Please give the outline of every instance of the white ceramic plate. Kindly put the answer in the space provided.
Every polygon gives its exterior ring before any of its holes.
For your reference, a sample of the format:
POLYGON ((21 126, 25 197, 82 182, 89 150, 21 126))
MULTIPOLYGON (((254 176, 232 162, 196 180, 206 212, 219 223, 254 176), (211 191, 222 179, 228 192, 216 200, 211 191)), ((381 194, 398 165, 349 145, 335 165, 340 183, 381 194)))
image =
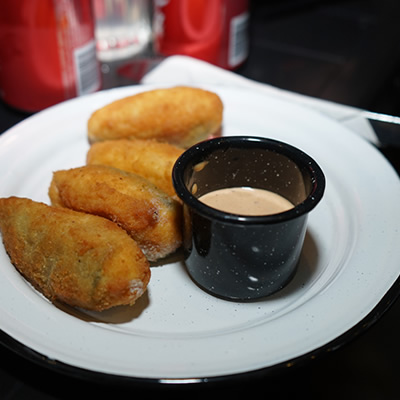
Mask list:
MULTIPOLYGON (((180 261, 152 268, 152 275, 147 294, 140 299, 134 307, 121 307, 101 313, 90 313, 66 307, 56 307, 32 288, 15 270, 1 245, 0 254, 0 329, 17 341, 52 360, 96 372, 136 378, 157 380, 211 378, 239 374, 275 366, 300 357, 326 345, 355 326, 373 310, 398 278, 400 254, 399 208, 400 188, 398 176, 377 150, 339 124, 310 110, 260 94, 227 87, 210 87, 222 97, 225 106, 224 135, 258 135, 285 141, 304 150, 320 164, 326 176, 327 184, 324 199, 310 215, 307 235, 297 275, 284 290, 264 300, 251 303, 237 303, 221 300, 206 294, 191 281, 180 261)), ((72 100, 39 113, 14 127, 0 137, 0 196, 23 196, 48 203, 47 190, 54 170, 83 165, 89 147, 86 136, 86 122, 94 110, 115 99, 148 89, 145 85, 115 89, 72 100)))

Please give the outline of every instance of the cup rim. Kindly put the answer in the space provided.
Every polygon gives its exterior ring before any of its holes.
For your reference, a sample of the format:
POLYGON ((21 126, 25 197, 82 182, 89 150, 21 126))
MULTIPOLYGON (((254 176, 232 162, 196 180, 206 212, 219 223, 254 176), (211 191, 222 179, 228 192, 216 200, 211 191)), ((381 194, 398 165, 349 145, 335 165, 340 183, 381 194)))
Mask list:
POLYGON ((200 214, 210 219, 226 223, 231 223, 249 225, 270 224, 288 221, 299 217, 308 213, 319 203, 323 196, 326 184, 325 176, 322 170, 315 160, 303 151, 287 143, 273 139, 255 136, 223 136, 217 138, 209 139, 198 143, 185 150, 178 158, 173 166, 172 175, 173 183, 176 193, 182 202, 200 214), (276 214, 256 216, 250 216, 234 214, 215 209, 205 204, 196 198, 185 185, 184 178, 184 172, 189 165, 194 165, 202 161, 214 150, 233 147, 241 149, 246 148, 262 148, 279 153, 286 156, 303 169, 307 169, 310 175, 312 184, 312 188, 309 194, 304 201, 298 204, 292 209, 276 214))

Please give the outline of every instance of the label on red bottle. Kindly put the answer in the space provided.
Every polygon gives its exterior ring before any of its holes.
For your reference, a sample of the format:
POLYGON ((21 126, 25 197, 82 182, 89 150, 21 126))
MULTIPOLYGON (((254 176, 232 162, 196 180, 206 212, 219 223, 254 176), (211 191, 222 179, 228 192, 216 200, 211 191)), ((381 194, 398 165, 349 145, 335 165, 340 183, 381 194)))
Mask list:
MULTIPOLYGON (((100 88, 100 75, 96 53, 96 45, 94 37, 93 30, 88 30, 84 24, 80 24, 76 10, 70 0, 53 0, 55 14, 57 33, 58 49, 61 65, 61 71, 65 93, 65 98, 69 98, 94 92, 100 88)), ((84 13, 85 9, 80 11, 84 13)))
POLYGON ((96 43, 94 39, 85 45, 77 48, 74 51, 74 63, 76 74, 76 88, 78 96, 94 92, 100 88, 100 77, 96 55, 96 43))
POLYGON ((229 41, 228 58, 228 65, 233 68, 240 64, 247 58, 248 54, 248 37, 247 33, 248 29, 249 13, 245 12, 232 18, 230 22, 230 31, 229 33, 230 37, 229 41))

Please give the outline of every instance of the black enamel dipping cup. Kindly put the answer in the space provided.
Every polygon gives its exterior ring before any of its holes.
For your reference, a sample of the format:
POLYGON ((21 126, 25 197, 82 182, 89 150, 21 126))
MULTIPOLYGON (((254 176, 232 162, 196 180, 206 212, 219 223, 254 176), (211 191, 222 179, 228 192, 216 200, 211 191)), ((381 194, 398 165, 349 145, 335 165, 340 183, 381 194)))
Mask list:
POLYGON ((243 301, 255 299, 270 295, 284 287, 295 274, 305 237, 308 213, 316 206, 323 196, 325 185, 325 178, 323 172, 314 160, 302 151, 286 143, 259 137, 242 137, 235 136, 217 138, 202 142, 186 150, 178 159, 173 168, 173 183, 178 196, 183 201, 184 219, 184 250, 186 267, 193 280, 203 289, 213 295, 230 300, 243 301), (197 199, 201 196, 214 190, 231 187, 249 187, 269 190, 282 196, 293 204, 294 208, 277 214, 261 216, 247 216, 228 213, 209 207, 197 199))

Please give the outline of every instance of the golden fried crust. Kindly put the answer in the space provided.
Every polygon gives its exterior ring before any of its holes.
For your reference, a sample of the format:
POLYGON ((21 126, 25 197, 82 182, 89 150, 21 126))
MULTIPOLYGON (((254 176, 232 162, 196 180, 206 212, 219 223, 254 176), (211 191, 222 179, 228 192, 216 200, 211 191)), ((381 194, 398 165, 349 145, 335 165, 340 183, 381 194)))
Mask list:
POLYGON ((181 147, 186 148, 213 135, 217 135, 221 127, 222 122, 223 106, 222 102, 218 95, 212 92, 196 88, 181 86, 172 88, 151 90, 118 100, 94 112, 88 122, 88 138, 90 143, 107 140, 136 138, 143 139, 155 139, 162 142, 167 142, 181 147))
POLYGON ((181 205, 141 176, 103 165, 91 165, 67 170, 55 171, 49 190, 49 194, 52 204, 56 204, 76 210, 102 216, 116 223, 128 232, 139 245, 148 260, 155 261, 172 253, 180 247, 182 241, 181 226, 181 205))
POLYGON ((149 264, 139 247, 124 230, 105 218, 50 206, 24 198, 11 197, 0 199, 0 229, 2 233, 3 242, 13 264, 28 281, 52 301, 59 300, 73 306, 100 311, 118 305, 132 305, 145 291, 150 278, 149 264))
POLYGON ((172 181, 172 171, 174 164, 178 157, 182 154, 183 150, 173 145, 166 143, 161 143, 154 140, 146 140, 135 139, 131 140, 116 140, 94 143, 90 148, 87 154, 87 165, 98 164, 111 166, 128 172, 132 172, 142 176, 151 182, 170 196, 177 198, 172 181))

